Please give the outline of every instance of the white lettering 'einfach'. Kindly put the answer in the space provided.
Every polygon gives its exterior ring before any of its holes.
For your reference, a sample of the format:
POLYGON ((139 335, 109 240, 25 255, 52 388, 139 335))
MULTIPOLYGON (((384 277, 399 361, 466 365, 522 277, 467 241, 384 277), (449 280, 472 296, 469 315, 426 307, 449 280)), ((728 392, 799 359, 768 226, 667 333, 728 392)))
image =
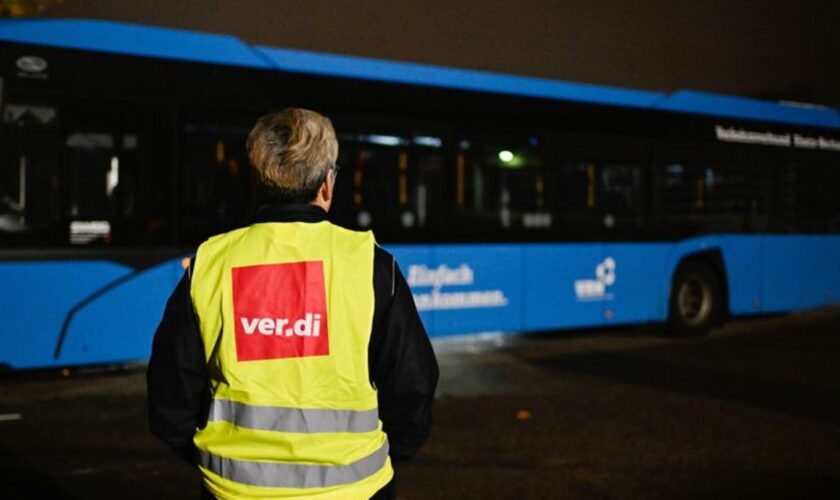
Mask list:
POLYGON ((260 334, 268 336, 270 335, 290 337, 294 335, 304 337, 312 336, 316 337, 320 336, 321 314, 306 313, 304 318, 294 321, 284 318, 249 318, 241 317, 240 320, 246 335, 253 335, 255 331, 259 331, 260 334), (283 328, 289 324, 290 328, 283 328))
POLYGON ((423 311, 450 309, 469 309, 499 307, 507 307, 509 302, 502 289, 443 292, 442 288, 452 286, 470 286, 475 284, 475 272, 467 263, 463 263, 453 269, 445 264, 441 264, 436 268, 430 268, 421 264, 413 264, 409 266, 409 275, 407 281, 411 289, 431 287, 429 292, 420 292, 413 290, 413 297, 418 310, 423 311))
POLYGON ((471 267, 465 263, 456 268, 451 268, 444 264, 440 265, 436 268, 431 269, 424 265, 409 265, 409 274, 407 282, 410 287, 432 287, 438 290, 444 286, 472 285, 474 281, 474 273, 471 267))

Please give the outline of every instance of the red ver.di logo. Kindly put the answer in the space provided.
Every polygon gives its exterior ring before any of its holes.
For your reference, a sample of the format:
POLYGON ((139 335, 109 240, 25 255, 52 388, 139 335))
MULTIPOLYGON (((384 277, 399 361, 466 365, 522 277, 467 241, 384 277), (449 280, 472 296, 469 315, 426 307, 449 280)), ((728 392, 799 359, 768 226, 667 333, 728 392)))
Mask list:
POLYGON ((232 268, 232 288, 235 324, 235 338, 238 361, 247 361, 328 355, 329 351, 323 265, 320 260, 293 263, 258 265, 232 268))

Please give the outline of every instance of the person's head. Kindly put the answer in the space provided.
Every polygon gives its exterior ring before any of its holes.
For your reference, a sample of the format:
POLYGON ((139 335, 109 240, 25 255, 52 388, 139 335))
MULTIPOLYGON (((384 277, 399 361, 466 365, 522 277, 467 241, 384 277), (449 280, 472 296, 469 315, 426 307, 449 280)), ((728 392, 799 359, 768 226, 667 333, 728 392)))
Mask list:
POLYGON ((255 174, 255 194, 265 201, 311 203, 328 210, 331 204, 336 171, 335 164, 338 153, 338 143, 334 129, 329 119, 315 112, 297 108, 289 108, 261 117, 251 131, 247 140, 248 157, 255 174))

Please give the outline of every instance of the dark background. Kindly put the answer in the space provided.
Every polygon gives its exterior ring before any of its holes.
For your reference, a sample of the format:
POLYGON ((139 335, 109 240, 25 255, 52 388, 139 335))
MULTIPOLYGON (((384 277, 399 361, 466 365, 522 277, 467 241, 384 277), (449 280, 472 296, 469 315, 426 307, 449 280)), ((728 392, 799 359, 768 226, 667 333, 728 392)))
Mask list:
POLYGON ((621 0, 522 1, 430 0, 395 1, 375 0, 345 2, 321 0, 196 0, 188 1, 150 0, 66 0, 47 9, 47 16, 96 18, 231 34, 251 43, 494 71, 649 90, 668 91, 685 88, 772 99, 791 99, 840 107, 840 1, 764 1, 710 0, 699 2, 656 0, 642 2, 621 0))

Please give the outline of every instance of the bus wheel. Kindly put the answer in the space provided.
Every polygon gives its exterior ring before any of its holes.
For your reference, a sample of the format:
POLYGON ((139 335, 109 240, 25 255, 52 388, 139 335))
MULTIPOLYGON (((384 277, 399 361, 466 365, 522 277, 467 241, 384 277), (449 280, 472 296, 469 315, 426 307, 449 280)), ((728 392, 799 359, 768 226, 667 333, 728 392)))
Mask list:
POLYGON ((687 261, 678 267, 673 280, 670 296, 668 330, 674 334, 684 336, 693 336, 706 334, 714 327, 721 324, 723 312, 722 301, 722 283, 717 273, 708 265, 699 261, 687 261))

